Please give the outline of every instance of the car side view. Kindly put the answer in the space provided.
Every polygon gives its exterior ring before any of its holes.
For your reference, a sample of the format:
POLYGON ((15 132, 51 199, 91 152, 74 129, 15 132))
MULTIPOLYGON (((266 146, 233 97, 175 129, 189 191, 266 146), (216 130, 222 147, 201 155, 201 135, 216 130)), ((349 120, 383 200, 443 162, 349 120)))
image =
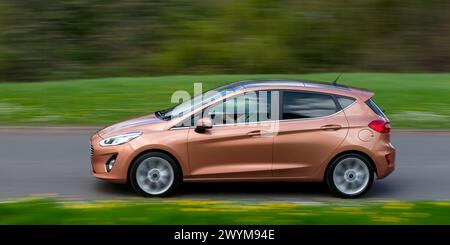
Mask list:
POLYGON ((348 198, 361 196, 369 190, 375 178, 382 179, 395 169, 395 149, 390 140, 390 124, 387 117, 371 98, 374 94, 368 91, 340 85, 306 81, 268 80, 235 82, 193 98, 169 109, 158 111, 152 114, 118 123, 100 130, 91 137, 91 156, 92 172, 95 177, 118 183, 128 183, 139 193, 145 196, 167 196, 174 192, 182 182, 233 182, 261 181, 324 182, 335 195, 348 198))

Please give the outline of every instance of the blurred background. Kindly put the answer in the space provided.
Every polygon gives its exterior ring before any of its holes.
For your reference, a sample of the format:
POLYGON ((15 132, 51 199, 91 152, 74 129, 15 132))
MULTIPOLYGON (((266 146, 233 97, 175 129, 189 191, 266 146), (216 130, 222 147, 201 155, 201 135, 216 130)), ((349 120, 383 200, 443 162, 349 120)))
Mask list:
POLYGON ((0 224, 150 223, 157 224, 207 223, 275 224, 323 223, 338 224, 449 224, 450 208, 448 200, 450 196, 449 180, 450 109, 450 1, 440 0, 213 0, 0 0, 0 224), (170 202, 158 201, 140 204, 106 202, 69 204, 27 199, 23 202, 4 198, 35 196, 93 199, 129 199, 137 196, 128 189, 98 181, 90 175, 88 139, 96 130, 118 121, 170 107, 172 93, 178 90, 193 92, 193 83, 201 82, 204 90, 239 80, 270 78, 333 81, 340 73, 344 73, 337 83, 369 89, 375 92, 375 101, 385 110, 394 128, 393 141, 398 150, 396 172, 386 180, 378 181, 369 195, 350 203, 309 206, 312 202, 337 202, 321 186, 297 185, 202 185, 186 188, 170 202), (233 202, 206 202, 202 199, 229 200, 233 202), (377 200, 406 200, 402 202, 381 203, 377 200), (142 209, 156 210, 142 216, 142 209), (418 202, 437 199, 441 202, 418 202))
POLYGON ((438 0, 355 0, 333 1, 317 0, 313 1, 297 0, 220 0, 210 1, 188 0, 64 0, 0 0, 0 81, 33 81, 124 76, 138 76, 176 74, 223 74, 304 73, 328 71, 348 72, 355 71, 422 72, 450 71, 450 2, 438 0))
POLYGON ((189 0, 64 0, 0 0, 0 125, 87 125, 104 126, 127 118, 174 106, 170 102, 171 94, 177 90, 187 90, 192 93, 194 82, 202 82, 205 90, 238 80, 270 78, 302 79, 332 81, 343 71, 339 83, 370 89, 376 93, 375 101, 386 111, 394 127, 413 128, 450 128, 450 2, 437 0, 346 0, 342 1, 266 0, 221 0, 211 1, 189 0))

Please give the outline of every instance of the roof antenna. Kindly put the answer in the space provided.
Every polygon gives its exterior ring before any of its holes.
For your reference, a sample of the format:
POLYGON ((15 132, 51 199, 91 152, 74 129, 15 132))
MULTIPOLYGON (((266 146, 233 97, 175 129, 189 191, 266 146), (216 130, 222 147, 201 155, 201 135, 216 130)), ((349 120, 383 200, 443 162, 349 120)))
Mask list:
POLYGON ((337 82, 340 77, 341 77, 343 73, 340 73, 332 83, 333 86, 337 86, 337 82))

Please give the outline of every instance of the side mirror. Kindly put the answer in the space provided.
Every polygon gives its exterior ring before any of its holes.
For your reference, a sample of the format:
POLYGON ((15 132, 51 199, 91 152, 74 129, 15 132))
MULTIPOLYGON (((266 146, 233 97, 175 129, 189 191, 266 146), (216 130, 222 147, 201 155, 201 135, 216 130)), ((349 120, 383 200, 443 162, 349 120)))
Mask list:
POLYGON ((211 129, 212 127, 212 120, 210 118, 204 117, 206 118, 201 118, 196 121, 196 123, 195 132, 199 133, 203 133, 207 130, 205 129, 211 129))

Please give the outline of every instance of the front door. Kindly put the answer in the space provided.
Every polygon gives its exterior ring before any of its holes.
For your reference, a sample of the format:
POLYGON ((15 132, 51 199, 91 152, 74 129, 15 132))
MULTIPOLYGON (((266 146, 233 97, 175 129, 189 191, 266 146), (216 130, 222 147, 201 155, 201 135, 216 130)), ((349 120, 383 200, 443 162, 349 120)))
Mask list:
POLYGON ((213 128, 209 129, 202 133, 197 133, 194 128, 189 130, 188 139, 189 161, 191 173, 190 178, 215 179, 246 179, 271 177, 273 136, 267 133, 270 127, 263 123, 270 115, 270 105, 265 107, 261 106, 261 102, 268 102, 264 97, 269 96, 267 91, 261 91, 250 94, 240 94, 215 104, 206 109, 203 115, 211 118, 213 122, 213 128))

